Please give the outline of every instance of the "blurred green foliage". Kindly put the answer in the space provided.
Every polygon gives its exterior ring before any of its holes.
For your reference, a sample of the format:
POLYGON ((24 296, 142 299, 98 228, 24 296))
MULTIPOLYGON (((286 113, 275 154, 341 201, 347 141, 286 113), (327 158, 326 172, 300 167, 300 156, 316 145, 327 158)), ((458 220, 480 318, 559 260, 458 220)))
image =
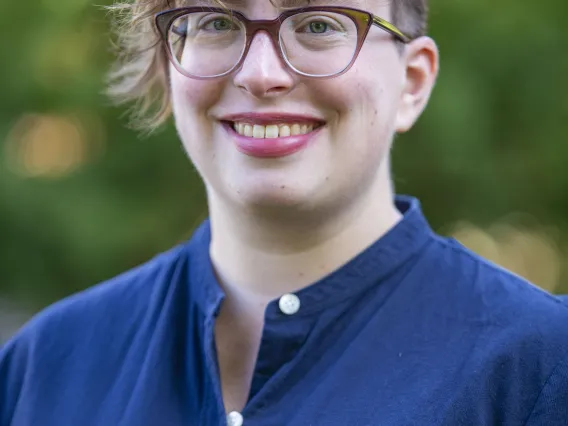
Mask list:
MULTIPOLYGON (((0 89, 0 295, 37 308, 117 274, 186 239, 206 214, 203 185, 185 155, 171 125, 146 140, 125 127, 124 111, 111 107, 103 95, 104 75, 110 63, 109 16, 89 0, 34 0, 4 4, 0 20, 0 48, 3 66, 0 89)), ((561 268, 556 291, 566 292, 568 191, 568 57, 567 0, 542 0, 538 2, 439 0, 431 3, 431 32, 441 50, 441 74, 429 106, 414 130, 396 140, 393 164, 397 192, 418 195, 435 230, 450 234, 458 221, 467 221, 485 230, 517 211, 547 237, 561 268)), ((538 261, 532 268, 548 268, 549 263, 538 261)))

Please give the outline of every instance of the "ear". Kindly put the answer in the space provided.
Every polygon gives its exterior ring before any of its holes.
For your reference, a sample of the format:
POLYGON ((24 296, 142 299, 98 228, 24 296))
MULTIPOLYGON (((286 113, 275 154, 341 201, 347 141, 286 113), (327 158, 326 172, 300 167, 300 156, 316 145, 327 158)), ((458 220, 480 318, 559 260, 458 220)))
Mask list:
POLYGON ((411 128, 422 113, 428 102, 438 74, 439 66, 439 52, 436 43, 429 37, 424 36, 416 39, 407 44, 402 55, 402 62, 406 69, 399 105, 396 122, 396 133, 403 133, 407 131, 411 128))

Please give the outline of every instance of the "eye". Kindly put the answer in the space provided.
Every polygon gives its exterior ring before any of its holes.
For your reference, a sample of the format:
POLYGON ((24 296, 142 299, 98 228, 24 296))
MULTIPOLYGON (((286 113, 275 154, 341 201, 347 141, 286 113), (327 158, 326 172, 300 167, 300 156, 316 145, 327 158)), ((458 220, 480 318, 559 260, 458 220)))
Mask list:
POLYGON ((314 21, 308 24, 309 32, 316 33, 320 34, 325 32, 328 28, 328 24, 322 21, 314 21))
POLYGON ((204 23, 201 27, 202 30, 211 31, 217 31, 221 32, 225 31, 238 30, 239 28, 238 24, 234 21, 228 18, 222 17, 215 17, 217 18, 211 19, 204 23))
POLYGON ((296 33, 330 35, 336 33, 340 33, 344 32, 342 24, 333 18, 326 16, 306 16, 299 15, 294 23, 295 31, 296 33))

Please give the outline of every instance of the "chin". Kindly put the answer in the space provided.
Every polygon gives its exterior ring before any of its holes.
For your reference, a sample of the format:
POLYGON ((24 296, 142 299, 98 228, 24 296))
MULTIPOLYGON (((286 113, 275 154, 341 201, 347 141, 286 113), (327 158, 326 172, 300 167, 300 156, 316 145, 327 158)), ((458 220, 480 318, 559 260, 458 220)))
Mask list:
POLYGON ((314 168, 308 166, 309 158, 292 156, 279 159, 256 159, 231 150, 221 154, 222 158, 214 169, 209 169, 207 173, 211 179, 207 179, 215 188, 218 193, 242 206, 296 206, 304 203, 312 198, 317 189, 321 188, 321 175, 308 172, 314 168))
POLYGON ((246 208, 254 209, 259 208, 268 209, 272 208, 301 210, 313 203, 314 197, 310 195, 311 191, 307 188, 281 183, 261 182, 257 182, 249 186, 241 186, 233 192, 232 198, 239 204, 246 208))

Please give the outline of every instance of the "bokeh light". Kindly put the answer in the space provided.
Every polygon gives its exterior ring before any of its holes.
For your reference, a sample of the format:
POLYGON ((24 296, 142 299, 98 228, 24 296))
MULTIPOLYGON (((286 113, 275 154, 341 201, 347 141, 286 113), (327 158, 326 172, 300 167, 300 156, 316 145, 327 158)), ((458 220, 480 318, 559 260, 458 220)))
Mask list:
POLYGON ((86 114, 81 115, 77 114, 67 115, 27 113, 18 119, 10 131, 5 144, 5 157, 8 167, 16 174, 27 177, 59 178, 71 174, 101 154, 104 141, 104 130, 102 122, 92 115, 86 114))
POLYGON ((460 221, 453 226, 452 236, 462 244, 478 254, 549 291, 554 291, 560 285, 563 255, 560 248, 549 231, 542 228, 532 228, 521 226, 515 226, 504 219, 493 224, 488 229, 483 229, 468 222, 460 221))

